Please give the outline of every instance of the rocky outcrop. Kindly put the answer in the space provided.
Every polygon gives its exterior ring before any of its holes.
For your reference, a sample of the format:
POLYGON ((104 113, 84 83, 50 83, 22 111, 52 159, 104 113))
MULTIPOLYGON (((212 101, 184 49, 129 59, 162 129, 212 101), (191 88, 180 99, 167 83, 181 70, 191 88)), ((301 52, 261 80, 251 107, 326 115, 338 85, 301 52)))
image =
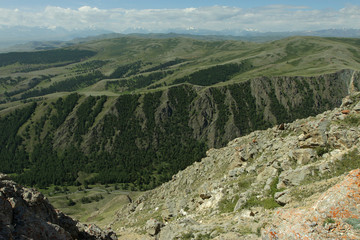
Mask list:
POLYGON ((298 208, 283 210, 279 210, 275 215, 271 223, 266 227, 262 233, 263 240, 278 239, 360 239, 360 168, 350 172, 341 183, 336 185, 321 195, 317 201, 311 206, 307 208, 298 208))
POLYGON ((330 109, 340 106, 342 98, 348 95, 350 81, 358 83, 360 79, 354 76, 357 71, 349 70, 343 70, 332 74, 327 74, 311 77, 303 77, 299 76, 291 77, 284 76, 274 77, 260 77, 236 84, 217 88, 221 94, 223 99, 215 101, 219 95, 215 95, 216 90, 206 89, 199 93, 199 97, 194 100, 190 107, 190 113, 192 113, 189 124, 192 128, 196 139, 206 141, 208 146, 217 148, 222 146, 229 141, 237 137, 245 135, 255 130, 261 129, 265 126, 272 126, 282 122, 287 122, 317 114, 330 109), (229 115, 227 122, 222 123, 224 130, 218 135, 217 122, 219 119, 219 114, 229 115), (256 121, 249 116, 262 119, 262 124, 256 126, 256 121), (225 104, 226 111, 220 112, 220 105, 225 104), (240 117, 243 122, 237 121, 240 117))
POLYGON ((95 225, 89 225, 83 224, 72 219, 61 212, 55 209, 41 193, 33 189, 24 188, 14 182, 6 175, 0 173, 0 239, 8 240, 11 239, 29 239, 46 240, 50 239, 67 240, 75 239, 100 240, 112 240, 117 239, 115 233, 110 230, 104 231, 99 228, 95 225))
POLYGON ((360 102, 360 92, 347 97, 352 101, 343 101, 341 107, 318 115, 273 127, 263 131, 256 131, 246 136, 234 139, 225 148, 208 150, 206 157, 173 176, 172 180, 151 191, 146 192, 137 200, 117 213, 117 218, 111 226, 119 231, 134 231, 140 234, 150 228, 145 237, 161 239, 259 239, 294 239, 298 236, 310 239, 339 239, 343 237, 347 239, 359 239, 359 208, 360 204, 359 171, 354 169, 360 168, 360 128, 360 111, 357 106, 360 102), (144 223, 152 219, 156 219, 156 227, 146 227, 144 223))

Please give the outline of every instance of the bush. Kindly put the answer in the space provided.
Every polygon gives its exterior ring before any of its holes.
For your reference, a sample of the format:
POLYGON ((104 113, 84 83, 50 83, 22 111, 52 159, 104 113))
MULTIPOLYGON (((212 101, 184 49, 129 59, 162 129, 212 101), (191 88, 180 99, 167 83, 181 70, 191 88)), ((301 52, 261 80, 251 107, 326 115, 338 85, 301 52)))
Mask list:
POLYGON ((75 203, 72 199, 68 199, 67 205, 69 206, 73 206, 76 205, 76 201, 75 203))
POLYGON ((328 145, 324 146, 319 146, 315 148, 315 150, 318 156, 320 157, 324 154, 330 152, 330 146, 328 145))
POLYGON ((91 203, 91 199, 90 199, 87 197, 82 197, 81 199, 81 203, 85 204, 90 203, 91 203))
POLYGON ((326 218, 323 223, 323 226, 327 225, 325 224, 330 224, 335 223, 335 220, 331 218, 326 218))
POLYGON ((239 199, 239 196, 236 196, 236 197, 232 199, 228 199, 226 198, 222 199, 219 203, 219 209, 221 213, 228 213, 234 211, 234 209, 239 199))

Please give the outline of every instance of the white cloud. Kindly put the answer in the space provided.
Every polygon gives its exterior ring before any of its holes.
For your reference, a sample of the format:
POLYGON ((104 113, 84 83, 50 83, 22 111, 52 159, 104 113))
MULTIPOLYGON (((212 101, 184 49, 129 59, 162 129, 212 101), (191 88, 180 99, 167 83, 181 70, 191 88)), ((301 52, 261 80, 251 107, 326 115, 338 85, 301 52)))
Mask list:
POLYGON ((332 28, 360 28, 360 6, 347 6, 339 10, 312 10, 305 6, 272 5, 258 8, 246 9, 233 7, 217 6, 196 8, 174 9, 149 9, 141 10, 117 9, 104 10, 88 6, 84 6, 77 9, 64 8, 53 6, 48 6, 43 10, 36 13, 17 9, 0 9, 0 26, 25 26, 32 27, 36 26, 49 28, 60 27, 70 30, 75 29, 95 28, 104 29, 120 32, 130 28, 137 28, 146 29, 150 31, 159 32, 169 29, 182 28, 186 29, 190 28, 214 30, 218 31, 226 29, 231 30, 256 29, 260 31, 280 31, 313 30, 332 28))

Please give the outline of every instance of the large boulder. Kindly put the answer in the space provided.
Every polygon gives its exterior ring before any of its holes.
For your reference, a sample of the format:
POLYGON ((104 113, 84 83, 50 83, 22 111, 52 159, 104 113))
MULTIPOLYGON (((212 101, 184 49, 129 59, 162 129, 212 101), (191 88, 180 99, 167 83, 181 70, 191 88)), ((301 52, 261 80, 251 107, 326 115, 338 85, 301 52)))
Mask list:
POLYGON ((146 231, 150 236, 154 236, 158 234, 163 226, 164 226, 163 223, 155 219, 151 219, 147 221, 146 224, 145 229, 146 227, 146 231))
POLYGON ((277 186, 278 189, 291 186, 299 186, 306 178, 312 174, 312 170, 311 167, 307 166, 303 166, 303 167, 292 170, 285 171, 280 174, 279 178, 279 182, 277 186))
POLYGON ((315 150, 310 148, 306 148, 304 149, 296 149, 289 152, 289 156, 297 162, 297 164, 301 165, 305 165, 309 163, 315 159, 317 155, 315 150))
POLYGON ((360 168, 350 172, 341 183, 334 186, 324 193, 319 198, 311 207, 280 210, 276 213, 272 220, 270 225, 265 228, 262 232, 262 239, 273 239, 360 239, 360 225, 360 168))
POLYGON ((59 240, 85 239, 92 240, 113 240, 117 238, 113 231, 104 231, 94 225, 84 225, 72 219, 59 211, 55 210, 53 206, 48 201, 44 195, 33 189, 25 188, 12 181, 5 174, 0 174, 0 240, 5 239, 29 239, 46 240, 50 239, 59 240))

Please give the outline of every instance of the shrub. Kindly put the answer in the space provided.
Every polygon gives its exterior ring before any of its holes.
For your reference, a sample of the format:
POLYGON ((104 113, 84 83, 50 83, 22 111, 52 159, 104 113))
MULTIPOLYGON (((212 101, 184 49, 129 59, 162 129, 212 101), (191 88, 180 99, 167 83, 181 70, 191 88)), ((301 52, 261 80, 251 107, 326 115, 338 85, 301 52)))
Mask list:
POLYGON ((67 205, 69 206, 73 206, 76 205, 76 202, 71 199, 68 199, 67 205))
POLYGON ((335 220, 331 218, 326 218, 323 223, 323 226, 327 225, 325 224, 330 224, 335 223, 335 220))
POLYGON ((331 149, 329 145, 324 145, 326 146, 319 146, 315 148, 315 150, 317 154, 317 156, 321 157, 322 155, 331 151, 331 149))
POLYGON ((232 199, 228 199, 226 198, 222 199, 219 203, 219 209, 221 213, 228 213, 234 211, 235 206, 237 203, 239 199, 239 196, 236 196, 236 197, 232 199))

